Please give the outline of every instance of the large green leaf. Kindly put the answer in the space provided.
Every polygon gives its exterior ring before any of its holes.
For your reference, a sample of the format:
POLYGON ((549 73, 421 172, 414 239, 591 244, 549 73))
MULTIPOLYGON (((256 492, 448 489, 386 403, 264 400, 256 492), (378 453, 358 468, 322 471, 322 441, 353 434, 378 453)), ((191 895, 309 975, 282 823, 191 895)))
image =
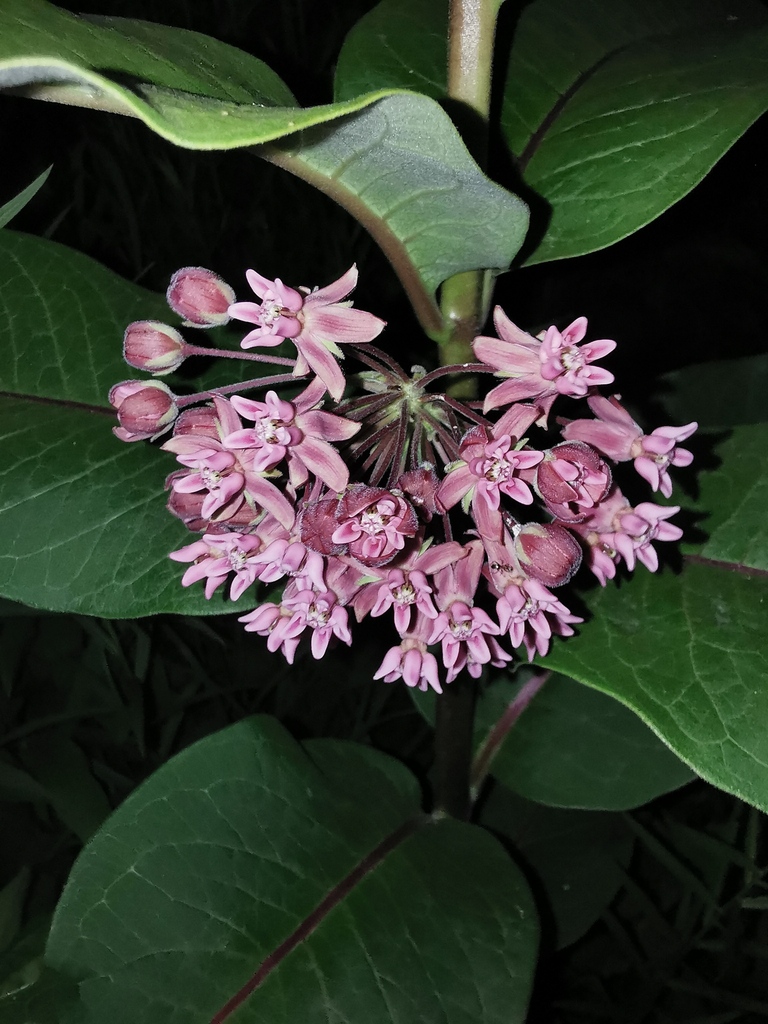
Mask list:
POLYGON ((417 783, 403 767, 372 750, 336 741, 312 741, 304 752, 273 720, 252 718, 201 741, 161 768, 117 811, 78 858, 57 910, 46 952, 47 965, 79 984, 81 1006, 72 1024, 207 1024, 211 1021, 362 1021, 385 1024, 423 1022, 510 1024, 523 1021, 535 955, 537 927, 528 886, 495 840, 480 829, 447 820, 436 821, 419 814, 417 783))
MULTIPOLYGON (((751 0, 677 0, 587 0, 576 7, 567 0, 537 0, 525 6, 515 28, 504 88, 502 128, 526 181, 551 206, 551 220, 530 264, 585 253, 610 245, 648 223, 692 189, 768 105, 768 18, 762 5, 751 0)), ((338 63, 337 98, 348 101, 368 89, 391 87, 417 88, 436 99, 445 96, 446 0, 385 0, 351 32, 338 63)))
POLYGON ((556 809, 528 801, 501 785, 495 783, 490 793, 482 802, 479 814, 481 824, 495 832, 507 843, 532 880, 541 910, 543 930, 553 932, 552 941, 559 948, 569 945, 582 936, 594 922, 620 888, 633 849, 633 836, 623 815, 603 812, 556 809))
POLYGON ((768 574, 702 564, 688 564, 678 576, 667 569, 655 576, 641 570, 618 588, 610 585, 590 599, 591 620, 580 627, 578 636, 554 647, 545 664, 620 699, 640 715, 688 765, 708 781, 762 808, 768 810, 768 690, 764 684, 768 673, 768 574))
POLYGON ((486 743, 496 750, 490 765, 491 773, 513 791, 530 800, 556 807, 602 810, 623 810, 636 807, 691 780, 695 776, 636 716, 618 701, 556 673, 550 677, 518 718, 513 688, 501 678, 486 690, 479 701, 477 716, 478 731, 486 732, 478 754, 482 757, 486 743), (505 722, 509 714, 515 719, 505 732, 505 722))
POLYGON ((206 602, 197 588, 181 589, 178 565, 168 560, 168 553, 188 541, 189 533, 165 509, 164 480, 175 464, 163 453, 146 445, 120 443, 110 432, 115 419, 106 398, 111 385, 130 375, 122 359, 121 340, 125 325, 134 319, 167 319, 168 309, 163 298, 124 281, 91 260, 54 243, 6 231, 0 232, 0 348, 4 355, 0 372, 0 434, 6 455, 0 470, 0 593, 35 607, 127 618, 164 611, 195 613, 221 611, 227 607, 221 599, 206 602))
POLYGON ((131 114, 176 145, 199 149, 225 149, 269 143, 257 152, 303 177, 344 206, 371 232, 395 267, 426 330, 437 338, 444 328, 432 293, 445 278, 462 271, 480 269, 505 270, 520 247, 527 227, 527 209, 522 202, 484 176, 469 155, 446 113, 433 101, 417 94, 391 94, 392 90, 379 91, 348 101, 303 109, 297 106, 289 91, 266 65, 245 53, 197 33, 124 19, 76 18, 41 0, 6 0, 0 9, 0 86, 21 88, 29 95, 131 114), (300 130, 314 128, 305 138, 300 130))

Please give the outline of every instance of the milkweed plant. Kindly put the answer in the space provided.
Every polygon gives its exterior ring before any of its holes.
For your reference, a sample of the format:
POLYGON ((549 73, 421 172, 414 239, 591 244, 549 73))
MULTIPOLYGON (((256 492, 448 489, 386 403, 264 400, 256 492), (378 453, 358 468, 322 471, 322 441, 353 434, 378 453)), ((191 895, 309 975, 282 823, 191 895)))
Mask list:
MULTIPOLYGON (((0 90, 130 116, 177 148, 245 151, 323 192, 365 229, 391 266, 406 301, 384 319, 354 295, 372 271, 357 232, 332 273, 321 250, 310 280, 293 280, 280 237, 298 239, 311 266, 315 241, 299 204, 279 208, 280 230, 238 269, 182 265, 160 298, 52 241, 0 230, 7 353, 0 409, 7 438, 30 431, 29 453, 0 482, 2 595, 37 608, 126 619, 162 613, 236 613, 257 681, 301 678, 326 663, 421 722, 432 743, 425 761, 334 737, 312 738, 266 714, 242 719, 177 752, 110 813, 78 857, 34 958, 14 960, 0 989, 0 1018, 14 1024, 221 1024, 225 1021, 506 1024, 525 1021, 537 958, 582 936, 616 893, 635 838, 624 821, 595 813, 630 810, 699 776, 760 808, 768 808, 765 594, 768 551, 758 493, 767 473, 758 402, 709 403, 734 366, 717 361, 667 380, 670 402, 641 403, 626 366, 653 378, 652 353, 585 304, 528 324, 525 266, 579 257, 622 241, 685 196, 764 110, 768 13, 748 0, 700 5, 597 0, 577 8, 563 0, 383 0, 352 27, 335 59, 334 93, 304 107, 261 59, 206 35, 145 21, 68 13, 43 0, 5 0, 0 11, 0 90), (513 268, 513 286, 494 298, 497 278, 513 268), (120 332, 131 379, 120 380, 120 332)), ((0 210, 3 226, 34 194, 42 179, 0 210)), ((318 709, 332 700, 332 679, 321 674, 312 688, 318 709)), ((249 203, 248 188, 220 202, 249 203)))

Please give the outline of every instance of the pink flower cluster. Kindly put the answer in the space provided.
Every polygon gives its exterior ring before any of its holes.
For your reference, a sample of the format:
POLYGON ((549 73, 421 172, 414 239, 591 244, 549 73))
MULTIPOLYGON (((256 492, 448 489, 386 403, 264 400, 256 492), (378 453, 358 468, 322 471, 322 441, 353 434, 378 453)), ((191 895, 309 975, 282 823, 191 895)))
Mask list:
POLYGON ((231 287, 204 268, 185 268, 173 276, 167 299, 186 327, 210 328, 234 319, 253 324, 238 353, 189 345, 175 328, 152 320, 130 324, 125 334, 125 356, 130 365, 155 373, 170 373, 188 356, 216 354, 272 364, 282 372, 192 396, 178 396, 158 381, 123 381, 109 393, 120 422, 114 433, 125 442, 156 437, 174 429, 162 446, 181 466, 168 476, 169 510, 200 537, 169 556, 187 565, 181 585, 204 582, 206 598, 226 585, 234 601, 255 585, 282 584, 274 600, 261 603, 239 620, 292 663, 303 638, 317 659, 334 643, 352 644, 351 620, 386 617, 396 637, 374 677, 439 691, 464 671, 477 678, 485 665, 504 666, 518 649, 530 659, 547 654, 554 636, 568 637, 580 620, 551 592, 572 579, 583 560, 603 586, 620 564, 659 567, 654 542, 679 540, 681 529, 667 522, 679 509, 643 501, 633 507, 614 481, 613 466, 629 460, 652 490, 671 496, 670 467, 689 465, 692 455, 678 446, 697 426, 660 427, 647 436, 615 397, 602 397, 596 389, 613 383, 613 374, 595 364, 616 347, 612 340, 585 343, 586 319, 532 337, 496 309, 497 337, 476 337, 474 374, 485 372, 501 379, 480 402, 463 402, 434 386, 458 367, 406 372, 372 343, 385 324, 347 301, 358 277, 355 267, 324 289, 292 288, 249 271, 246 277, 260 302, 237 302, 231 287), (532 445, 530 431, 547 431, 551 407, 558 398, 584 399, 594 418, 568 419, 551 447, 532 445), (366 368, 348 384, 340 365, 343 345, 366 368), (292 345, 292 357, 250 352, 292 345), (280 397, 279 385, 292 385, 291 397, 280 397), (329 396, 336 404, 333 413, 324 408, 329 396))

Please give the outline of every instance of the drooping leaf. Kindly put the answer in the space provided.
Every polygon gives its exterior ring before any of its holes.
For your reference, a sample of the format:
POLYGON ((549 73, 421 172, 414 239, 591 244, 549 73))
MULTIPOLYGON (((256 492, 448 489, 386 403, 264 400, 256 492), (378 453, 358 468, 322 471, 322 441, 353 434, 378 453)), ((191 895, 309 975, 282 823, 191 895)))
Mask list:
MULTIPOLYGON (((496 67, 505 80, 501 126, 525 180, 551 206, 551 218, 529 264, 578 255, 608 246, 647 224, 692 189, 768 105, 768 70, 764 58, 768 37, 768 17, 762 5, 751 0, 683 0, 672 5, 664 0, 590 0, 575 7, 566 0, 537 0, 524 6, 514 30, 508 68, 496 67)), ((349 101, 368 89, 391 87, 416 88, 437 99, 445 97, 447 0, 384 0, 351 31, 339 59, 336 86, 337 99, 349 101)))
POLYGON ((211 1021, 325 1021, 329 1019, 410 1024, 414 1020, 523 1022, 537 937, 535 917, 526 884, 498 844, 481 829, 448 821, 435 822, 418 813, 418 785, 402 766, 369 749, 333 741, 313 741, 304 753, 273 720, 251 719, 205 739, 171 760, 126 801, 87 847, 76 864, 56 912, 46 955, 48 965, 79 984, 81 1024, 112 1021, 116 1024, 207 1024, 211 1021))
POLYGON ((170 311, 161 297, 124 281, 91 260, 54 243, 4 231, 0 235, 0 301, 5 312, 0 327, 0 343, 4 356, 0 373, 0 434, 6 455, 0 470, 0 591, 5 597, 36 607, 113 617, 130 617, 165 611, 195 613, 228 610, 221 600, 206 602, 197 588, 181 589, 179 567, 169 561, 167 553, 188 542, 189 533, 165 510, 164 479, 176 464, 161 452, 142 443, 123 444, 111 434, 115 419, 106 399, 110 386, 132 374, 121 358, 121 339, 126 324, 135 319, 167 319, 170 311))
POLYGON ((510 148, 517 154, 525 180, 551 204, 552 216, 545 235, 529 262, 534 263, 600 250, 641 228, 690 191, 768 106, 768 70, 764 58, 768 37, 768 19, 760 6, 750 3, 680 3, 596 0, 580 5, 577 16, 564 0, 539 0, 521 16, 506 86, 502 119, 510 148))
POLYGON ((477 711, 478 732, 484 735, 479 748, 492 741, 499 744, 489 768, 492 774, 514 792, 534 801, 556 807, 601 810, 624 810, 636 807, 693 779, 695 774, 672 753, 637 716, 619 702, 563 676, 552 675, 507 732, 503 731, 505 716, 513 702, 515 690, 501 677, 482 694, 477 711))
POLYGON ((633 846, 633 838, 623 816, 615 813, 554 809, 526 800, 501 784, 495 784, 480 808, 479 822, 504 839, 535 882, 534 892, 539 898, 539 905, 545 930, 554 929, 554 945, 561 948, 573 943, 587 931, 620 888, 633 846))
POLYGON ((22 87, 30 95, 130 114, 176 145, 199 149, 225 149, 271 143, 257 152, 294 172, 339 202, 368 229, 396 268, 425 329, 437 338, 444 327, 432 293, 445 278, 465 270, 505 270, 521 245, 528 221, 526 205, 484 176, 469 155, 446 113, 433 101, 417 94, 393 95, 384 89, 346 102, 301 109, 278 77, 262 62, 234 48, 197 33, 123 19, 77 18, 41 0, 7 0, 0 10, 0 87, 22 87))
POLYGON ((7 224, 27 205, 45 183, 53 167, 49 167, 43 172, 36 179, 16 196, 0 207, 0 229, 7 224))

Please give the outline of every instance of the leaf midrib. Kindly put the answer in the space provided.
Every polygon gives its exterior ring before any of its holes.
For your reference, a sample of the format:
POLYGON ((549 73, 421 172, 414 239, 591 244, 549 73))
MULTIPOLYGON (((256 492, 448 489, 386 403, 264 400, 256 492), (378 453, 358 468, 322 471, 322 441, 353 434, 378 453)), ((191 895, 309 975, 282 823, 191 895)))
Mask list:
POLYGON ((221 1008, 211 1019, 210 1024, 221 1024, 230 1018, 292 951, 309 937, 329 914, 391 853, 421 827, 433 820, 429 815, 419 814, 405 821, 387 836, 338 882, 292 932, 261 963, 249 979, 221 1008))

